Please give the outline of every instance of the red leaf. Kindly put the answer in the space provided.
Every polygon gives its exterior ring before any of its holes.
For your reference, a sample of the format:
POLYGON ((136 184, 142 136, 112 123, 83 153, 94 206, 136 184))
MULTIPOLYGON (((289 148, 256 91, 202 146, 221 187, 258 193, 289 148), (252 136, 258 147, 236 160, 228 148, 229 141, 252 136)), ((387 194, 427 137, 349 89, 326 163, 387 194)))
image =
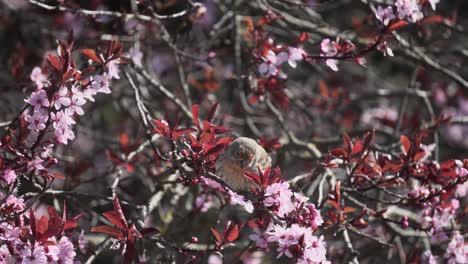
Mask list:
POLYGON ((255 184, 261 185, 261 181, 259 176, 256 174, 252 172, 246 171, 244 171, 244 176, 252 182, 257 183, 255 184))
POLYGON ((125 150, 125 148, 126 150, 129 144, 129 138, 127 133, 121 133, 119 139, 120 144, 121 148, 125 150))
POLYGON ((340 210, 340 208, 338 204, 338 203, 333 200, 328 200, 328 204, 329 202, 331 206, 332 205, 336 210, 340 210))
POLYGON ((61 229, 62 221, 59 217, 52 217, 51 219, 50 217, 48 224, 48 228, 42 240, 44 241, 51 237, 55 236, 60 233, 61 229))
POLYGON ((218 244, 221 244, 222 242, 222 238, 221 236, 215 229, 211 228, 210 227, 211 231, 212 232, 216 239, 218 244))
POLYGON ((363 145, 360 141, 356 141, 352 149, 351 154, 354 155, 360 153, 364 150, 364 146, 363 145))
POLYGON ((343 210, 343 211, 345 214, 348 213, 352 213, 356 211, 356 208, 350 207, 345 207, 343 210))
POLYGON ((69 220, 67 220, 64 224, 63 226, 63 230, 67 230, 76 228, 78 225, 77 221, 73 219, 69 220))
POLYGON ((230 227, 225 238, 226 238, 227 241, 232 242, 236 240, 238 238, 239 234, 239 229, 238 225, 235 224, 233 227, 230 227))
POLYGON ((29 215, 30 221, 31 229, 33 237, 36 237, 36 221, 35 214, 34 210, 30 210, 30 217, 29 215))
POLYGON ((121 207, 118 199, 116 195, 114 198, 114 211, 117 212, 118 215, 120 219, 120 221, 124 226, 127 231, 128 227, 126 219, 121 207))
POLYGON ((201 129, 199 121, 199 106, 196 104, 192 106, 192 112, 193 120, 196 126, 200 131, 201 129))
POLYGON ((405 152, 405 154, 408 154, 411 146, 411 142, 408 137, 404 136, 406 135, 401 135, 400 140, 400 141, 404 148, 405 152))
POLYGON ((211 108, 208 114, 208 116, 206 120, 210 122, 211 122, 214 117, 215 114, 219 103, 218 102, 214 104, 211 108))
POLYGON ((111 211, 103 213, 103 216, 107 218, 110 222, 119 227, 123 229, 126 229, 126 226, 122 222, 118 213, 119 212, 114 211, 111 211))
POLYGON ((350 138, 347 133, 344 133, 342 137, 343 139, 343 144, 345 148, 349 151, 351 148, 351 143, 352 143, 350 138))
POLYGON ((301 32, 300 37, 299 35, 298 42, 300 43, 304 43, 307 39, 309 35, 307 32, 301 32))
POLYGON ((59 72, 63 71, 62 70, 62 64, 59 59, 55 56, 53 54, 49 53, 47 59, 50 64, 59 72))
POLYGON ((118 239, 122 239, 123 237, 123 232, 113 227, 107 226, 108 225, 103 225, 101 226, 93 227, 91 230, 91 232, 108 234, 114 238, 118 239))
POLYGON ((341 185, 341 181, 337 181, 335 187, 335 202, 336 200, 339 204, 341 200, 341 189, 340 191, 341 185))
POLYGON ((101 64, 103 63, 101 59, 96 53, 93 49, 82 49, 80 52, 85 56, 90 59, 97 63, 101 64))
POLYGON ((128 240, 126 244, 124 255, 124 264, 129 264, 133 263, 133 259, 135 258, 136 252, 136 248, 135 241, 133 240, 128 240))
POLYGON ((427 153, 423 150, 418 152, 413 156, 413 160, 416 161, 417 161, 423 158, 426 154, 427 153))
POLYGON ((391 32, 406 26, 409 23, 403 20, 400 20, 393 23, 388 27, 388 31, 391 32))
POLYGON ((418 23, 441 23, 445 20, 442 16, 438 15, 434 15, 432 16, 427 17, 423 19, 418 23))
POLYGON ((50 176, 50 177, 58 179, 65 179, 65 176, 63 174, 59 173, 53 173, 48 175, 50 176))
POLYGON ((41 235, 45 234, 48 228, 48 221, 46 217, 44 216, 43 215, 39 221, 37 221, 36 230, 36 232, 40 234, 41 235))
POLYGON ((176 140, 177 139, 183 135, 194 132, 196 132, 196 130, 194 129, 178 129, 174 131, 173 131, 172 135, 172 139, 176 140))

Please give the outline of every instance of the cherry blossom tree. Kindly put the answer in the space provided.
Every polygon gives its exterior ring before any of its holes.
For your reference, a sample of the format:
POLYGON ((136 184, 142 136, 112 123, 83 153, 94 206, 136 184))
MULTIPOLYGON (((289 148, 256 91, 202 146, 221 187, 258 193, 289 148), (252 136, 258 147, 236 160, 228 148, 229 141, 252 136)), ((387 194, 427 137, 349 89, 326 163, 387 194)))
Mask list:
POLYGON ((308 1, 294 0, 223 1, 217 0, 131 0, 125 1, 1 0, 0 18, 2 45, 0 136, 0 263, 329 263, 468 263, 467 225, 468 163, 468 78, 464 67, 468 57, 466 19, 468 7, 465 1, 415 0, 308 1), (217 176, 216 161, 236 137, 250 137, 259 143, 273 159, 272 166, 256 172, 244 171, 243 175, 251 185, 249 191, 236 191, 217 176))

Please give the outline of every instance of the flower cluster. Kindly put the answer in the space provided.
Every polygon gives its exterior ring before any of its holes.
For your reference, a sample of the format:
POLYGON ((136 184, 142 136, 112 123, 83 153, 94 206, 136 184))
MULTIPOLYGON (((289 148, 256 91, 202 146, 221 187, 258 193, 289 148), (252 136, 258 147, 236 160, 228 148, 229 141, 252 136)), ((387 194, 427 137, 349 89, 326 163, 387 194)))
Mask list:
POLYGON ((0 263, 11 263, 34 264, 57 263, 71 264, 75 263, 76 249, 85 250, 86 244, 82 236, 76 237, 72 237, 70 232, 64 232, 71 230, 77 226, 77 220, 80 216, 67 220, 58 216, 54 208, 50 207, 47 210, 47 215, 37 219, 34 210, 30 209, 29 214, 25 211, 25 206, 23 200, 12 195, 9 195, 0 208, 0 213, 5 220, 0 225, 0 263))
MULTIPOLYGON (((355 49, 355 45, 349 40, 339 38, 335 41, 333 41, 328 38, 321 40, 320 48, 322 53, 319 55, 325 59, 325 63, 330 69, 334 71, 338 71, 338 67, 339 59, 347 59, 354 58, 356 55, 352 54, 355 49)), ((358 64, 363 65, 365 64, 365 59, 357 55, 355 59, 358 64)))
MULTIPOLYGON (((110 82, 112 78, 119 79, 118 70, 118 65, 119 59, 110 60, 106 65, 106 72, 89 77, 88 82, 82 86, 83 80, 77 80, 72 78, 63 82, 59 88, 53 87, 50 82, 46 82, 47 78, 39 67, 35 67, 31 75, 31 79, 37 84, 37 90, 30 95, 25 101, 32 106, 32 113, 25 115, 25 119, 28 124, 28 127, 36 137, 38 132, 45 130, 50 122, 54 130, 54 134, 57 142, 66 145, 69 140, 73 140, 75 137, 72 127, 76 122, 75 115, 84 115, 83 107, 88 100, 94 102, 94 96, 98 93, 110 94, 110 82)), ((76 69, 74 74, 81 74, 76 69)))
POLYGON ((257 247, 266 249, 271 245, 276 245, 278 254, 277 257, 285 256, 296 259, 300 263, 329 263, 326 259, 326 244, 323 236, 318 237, 311 234, 324 222, 319 212, 312 203, 309 202, 309 198, 300 193, 292 191, 289 183, 279 180, 280 172, 278 168, 274 169, 269 168, 264 172, 257 175, 250 173, 246 173, 246 176, 259 186, 255 192, 257 198, 263 206, 273 213, 276 217, 265 222, 264 219, 258 219, 253 221, 254 233, 249 236, 251 240, 255 241, 257 247), (262 231, 262 227, 267 222, 270 224, 262 231))
MULTIPOLYGON (((417 22, 423 19, 424 15, 421 10, 421 6, 420 1, 414 0, 397 0, 394 4, 394 6, 388 6, 386 7, 378 6, 375 13, 376 18, 385 26, 388 26, 390 22, 398 17, 398 19, 405 20, 405 19, 413 23, 417 22), (393 10, 396 9, 396 11, 393 10)), ((428 0, 433 10, 436 10, 436 6, 440 0, 428 0)))
MULTIPOLYGON (((259 66, 258 70, 260 74, 267 77, 272 76, 276 76, 280 71, 281 66, 286 62, 293 68, 296 68, 298 62, 300 62, 306 55, 305 51, 301 48, 288 46, 290 47, 277 46, 274 49, 268 50, 266 55, 261 57, 263 61, 259 66), (275 54, 275 50, 279 50, 275 54)), ((269 43, 273 43, 273 39, 269 39, 269 43)))

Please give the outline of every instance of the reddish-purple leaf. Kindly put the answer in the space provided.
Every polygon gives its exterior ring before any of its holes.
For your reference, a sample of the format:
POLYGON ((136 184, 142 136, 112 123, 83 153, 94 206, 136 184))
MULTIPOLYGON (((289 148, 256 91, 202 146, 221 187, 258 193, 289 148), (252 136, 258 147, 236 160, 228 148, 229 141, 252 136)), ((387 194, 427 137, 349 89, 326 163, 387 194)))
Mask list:
POLYGON ((30 222, 32 234, 35 239, 36 236, 36 219, 34 210, 30 210, 30 222))
POLYGON ((393 23, 388 27, 388 31, 391 32, 404 27, 409 24, 407 23, 409 22, 407 22, 403 20, 398 20, 400 21, 397 21, 393 23))
POLYGON ((125 224, 121 221, 119 213, 115 211, 111 211, 103 213, 103 216, 107 218, 111 223, 119 227, 119 228, 126 229, 126 228, 125 224))
POLYGON ((210 122, 211 122, 214 117, 215 114, 219 103, 218 102, 214 104, 211 108, 208 114, 208 116, 206 120, 210 122))
POLYGON ((121 207, 118 199, 116 195, 114 198, 114 211, 117 212, 117 213, 119 217, 121 222, 126 230, 128 229, 128 227, 126 219, 121 207))
POLYGON ((192 112, 193 120, 196 126, 200 131, 201 129, 199 121, 199 106, 196 104, 192 106, 192 112))
POLYGON ((48 222, 48 226, 47 231, 46 231, 42 240, 44 241, 51 237, 55 236, 59 234, 61 230, 62 220, 58 217, 51 217, 48 222))
POLYGON ((235 225, 230 225, 230 226, 227 233, 225 237, 227 241, 232 242, 236 240, 238 238, 239 234, 239 229, 238 225, 234 224, 235 225))
POLYGON ((62 64, 59 59, 55 56, 53 54, 49 53, 47 57, 47 61, 51 64, 51 66, 59 72, 63 71, 62 70, 62 64))
POLYGON ((118 239, 122 239, 123 237, 123 232, 113 227, 105 225, 100 225, 102 226, 93 227, 91 230, 91 232, 108 234, 114 238, 118 239))
POLYGON ((403 135, 402 136, 401 134, 400 141, 404 148, 405 152, 405 154, 408 154, 411 146, 411 142, 407 136, 403 135))
POLYGON ((210 227, 211 231, 215 237, 217 242, 217 244, 221 244, 222 242, 222 238, 221 236, 215 229, 211 228, 210 227))
POLYGON ((65 179, 65 176, 63 174, 59 173, 53 173, 48 175, 51 177, 57 179, 65 179))
POLYGON ((132 264, 136 254, 136 248, 135 241, 133 240, 128 240, 126 243, 126 245, 124 255, 123 257, 124 259, 123 263, 126 264, 132 264))
POLYGON ((80 52, 89 59, 100 64, 102 64, 103 63, 101 59, 96 53, 93 49, 82 49, 80 52))
POLYGON ((41 235, 42 235, 47 231, 48 227, 48 221, 46 217, 44 216, 42 216, 36 223, 36 232, 41 235))
POLYGON ((63 225, 63 228, 61 229, 66 230, 73 229, 77 227, 78 225, 77 221, 73 219, 69 219, 71 220, 67 220, 63 225))

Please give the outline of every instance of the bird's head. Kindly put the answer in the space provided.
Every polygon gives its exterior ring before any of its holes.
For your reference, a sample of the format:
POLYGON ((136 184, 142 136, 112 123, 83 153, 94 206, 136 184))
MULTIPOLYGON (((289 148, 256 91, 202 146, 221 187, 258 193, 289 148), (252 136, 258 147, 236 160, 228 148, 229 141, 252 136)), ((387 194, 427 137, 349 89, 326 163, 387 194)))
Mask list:
POLYGON ((249 138, 243 137, 239 137, 231 143, 227 150, 230 157, 235 161, 239 162, 239 166, 243 169, 249 166, 255 158, 256 152, 257 143, 253 140, 249 138))

